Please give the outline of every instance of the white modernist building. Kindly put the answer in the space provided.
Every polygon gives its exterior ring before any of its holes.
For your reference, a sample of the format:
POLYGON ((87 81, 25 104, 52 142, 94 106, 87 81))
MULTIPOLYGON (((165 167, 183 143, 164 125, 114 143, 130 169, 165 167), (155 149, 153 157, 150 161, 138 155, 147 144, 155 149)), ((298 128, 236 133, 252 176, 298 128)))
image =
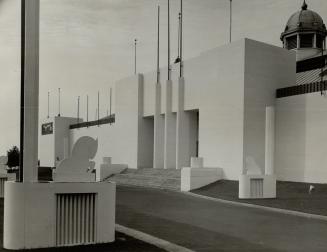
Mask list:
POLYGON ((56 163, 68 155, 75 142, 82 136, 90 136, 98 140, 98 151, 95 157, 96 168, 100 167, 103 157, 111 157, 113 162, 126 165, 130 168, 176 168, 189 167, 191 157, 202 157, 205 167, 221 167, 225 179, 238 180, 241 175, 251 174, 255 170, 257 174, 276 175, 278 180, 327 183, 327 135, 324 131, 327 127, 327 98, 322 92, 327 86, 323 79, 326 71, 323 67, 326 56, 323 46, 327 32, 321 17, 304 4, 299 12, 292 15, 281 38, 284 44, 284 48, 274 46, 249 39, 245 39, 207 51, 197 57, 183 61, 183 78, 179 77, 179 64, 172 65, 172 77, 170 81, 166 81, 167 69, 161 69, 160 80, 157 84, 156 71, 143 74, 137 74, 118 81, 115 88, 115 117, 76 124, 72 118, 57 117, 48 119, 43 124, 42 129, 48 126, 53 130, 43 132, 40 138, 40 145, 45 147, 39 150, 40 166, 55 167, 56 163))

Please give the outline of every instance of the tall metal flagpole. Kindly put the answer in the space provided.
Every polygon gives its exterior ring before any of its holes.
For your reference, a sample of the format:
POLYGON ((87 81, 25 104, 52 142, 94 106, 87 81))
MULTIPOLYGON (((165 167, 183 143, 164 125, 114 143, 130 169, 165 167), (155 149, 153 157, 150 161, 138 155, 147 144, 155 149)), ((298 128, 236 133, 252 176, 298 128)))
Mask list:
POLYGON ((158 6, 158 22, 157 27, 158 25, 157 30, 157 82, 155 83, 159 84, 160 78, 160 6, 158 6))
POLYGON ((99 107, 100 99, 99 90, 98 92, 98 105, 97 112, 98 124, 99 127, 99 118, 100 120, 99 113, 99 107))
POLYGON ((77 123, 79 123, 79 114, 80 100, 80 96, 78 96, 77 105, 77 123))
POLYGON ((50 97, 50 93, 48 90, 48 107, 47 114, 47 118, 49 118, 49 101, 50 97))
POLYGON ((62 116, 61 115, 61 110, 60 112, 61 106, 60 101, 61 103, 60 99, 61 91, 60 93, 61 90, 62 89, 58 88, 58 117, 62 116))
POLYGON ((178 18, 178 55, 174 62, 175 64, 180 62, 180 43, 181 27, 181 14, 179 11, 178 18))
POLYGON ((20 101, 21 105, 20 114, 20 148, 19 165, 20 169, 19 170, 19 182, 23 182, 23 173, 24 169, 23 164, 24 157, 23 159, 24 153, 24 98, 25 66, 25 0, 21 0, 21 94, 20 101))
POLYGON ((109 119, 110 125, 112 122, 112 118, 111 120, 112 114, 112 89, 110 86, 110 99, 109 114, 109 119))
POLYGON ((89 98, 87 94, 87 98, 86 96, 87 99, 86 104, 86 110, 87 108, 86 113, 86 120, 88 123, 88 116, 89 112, 88 114, 89 110, 88 112, 89 102, 89 98))
POLYGON ((230 0, 230 30, 229 41, 231 44, 232 38, 232 0, 230 0))
POLYGON ((183 75, 183 59, 182 54, 183 56, 183 49, 182 51, 183 47, 183 0, 181 0, 180 13, 180 77, 184 76, 183 75))
POLYGON ((137 68, 137 39, 134 39, 134 73, 136 76, 137 68))
POLYGON ((170 60, 170 0, 168 0, 168 80, 170 80, 171 75, 170 60))

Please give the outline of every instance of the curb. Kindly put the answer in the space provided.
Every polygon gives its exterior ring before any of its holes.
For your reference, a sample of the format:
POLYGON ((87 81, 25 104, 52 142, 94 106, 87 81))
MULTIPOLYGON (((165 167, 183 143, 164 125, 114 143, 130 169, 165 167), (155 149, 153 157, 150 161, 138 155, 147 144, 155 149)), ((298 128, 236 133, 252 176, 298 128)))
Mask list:
POLYGON ((252 204, 239 202, 221 199, 211 197, 193 193, 189 192, 180 192, 184 194, 195 197, 213 201, 221 203, 233 205, 243 207, 265 210, 267 211, 290 215, 312 219, 327 221, 327 216, 314 214, 306 213, 292 210, 288 210, 284 209, 270 207, 252 204))
POLYGON ((170 242, 150 235, 137 230, 133 229, 117 224, 116 223, 115 230, 119 232, 123 233, 136 239, 141 240, 145 242, 153 245, 157 247, 165 250, 169 252, 194 252, 194 251, 175 244, 170 242))

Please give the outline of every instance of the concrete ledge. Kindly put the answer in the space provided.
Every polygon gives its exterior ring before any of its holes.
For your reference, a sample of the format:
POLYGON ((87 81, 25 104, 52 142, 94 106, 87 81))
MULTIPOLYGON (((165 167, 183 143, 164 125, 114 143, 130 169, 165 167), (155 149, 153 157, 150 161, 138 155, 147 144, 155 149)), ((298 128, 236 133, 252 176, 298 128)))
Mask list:
POLYGON ((85 244, 113 242, 115 237, 115 207, 116 187, 115 183, 27 183, 5 182, 5 189, 4 212, 4 237, 3 241, 4 248, 15 250, 22 249, 43 248, 63 246, 69 246, 85 244), (78 234, 83 233, 86 229, 91 229, 91 235, 86 239, 79 239, 78 234), (88 216, 96 216, 86 223, 85 218, 92 218, 88 216), (58 201, 58 195, 66 195, 58 201), (87 196, 82 196, 93 194, 92 200, 87 196), (75 217, 73 218, 74 211, 71 209, 80 210, 75 212, 75 217), (59 235, 58 230, 64 230, 59 235), (81 196, 81 200, 76 198, 81 196), (77 218, 80 222, 76 221, 77 218))
POLYGON ((249 174, 245 175, 241 175, 239 179, 239 197, 240 199, 244 199, 267 198, 276 198, 276 176, 274 175, 265 175, 257 174, 259 175, 250 174, 252 175, 249 174), (254 184, 251 182, 255 180, 260 180, 263 182, 256 184, 252 185, 254 184), (256 193, 259 189, 260 193, 256 193))
POLYGON ((170 242, 150 235, 133 229, 116 224, 116 230, 119 232, 123 233, 136 239, 141 240, 145 242, 153 245, 163 249, 169 252, 194 252, 194 251, 175 244, 170 242))
POLYGON ((222 179, 222 169, 220 168, 197 168, 183 167, 181 173, 181 191, 190 191, 207 185, 222 179))

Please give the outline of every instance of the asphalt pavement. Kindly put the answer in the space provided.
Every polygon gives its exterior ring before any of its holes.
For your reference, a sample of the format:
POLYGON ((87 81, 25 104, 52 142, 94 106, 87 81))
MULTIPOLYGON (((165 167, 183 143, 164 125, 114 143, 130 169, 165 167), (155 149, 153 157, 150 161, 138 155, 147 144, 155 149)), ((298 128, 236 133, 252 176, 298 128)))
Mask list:
POLYGON ((319 251, 327 251, 327 222, 258 209, 239 206, 207 200, 177 192, 155 189, 117 186, 117 198, 116 219, 117 223, 146 233, 196 251, 216 252, 221 251, 247 251, 251 252, 262 251, 268 252, 289 251, 308 251, 312 252, 319 251))

